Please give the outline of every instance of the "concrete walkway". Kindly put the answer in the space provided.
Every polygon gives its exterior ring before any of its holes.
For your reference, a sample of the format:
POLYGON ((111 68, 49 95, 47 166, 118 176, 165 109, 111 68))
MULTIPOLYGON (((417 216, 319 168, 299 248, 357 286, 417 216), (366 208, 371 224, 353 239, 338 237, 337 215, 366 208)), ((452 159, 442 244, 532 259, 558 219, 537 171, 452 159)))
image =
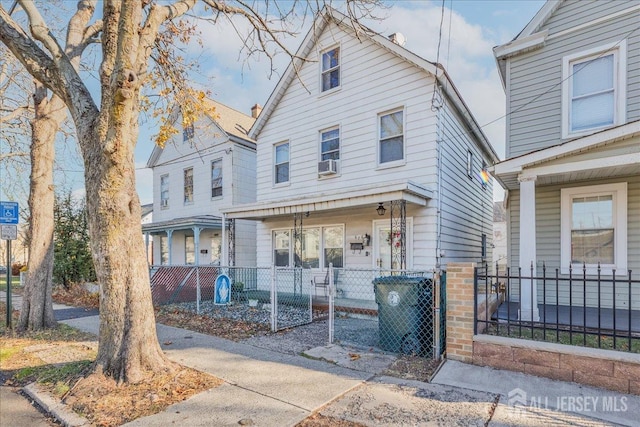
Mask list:
MULTIPOLYGON (((463 426, 557 426, 575 425, 588 426, 616 425, 635 426, 640 418, 640 397, 522 374, 446 361, 430 383, 406 380, 385 376, 381 373, 394 360, 393 356, 370 353, 337 345, 317 347, 305 352, 306 356, 286 354, 173 327, 158 325, 158 335, 162 348, 172 360, 219 377, 225 381, 222 386, 201 393, 158 414, 133 421, 126 426, 159 426, 172 425, 195 426, 293 426, 315 412, 328 416, 374 426, 458 425, 463 426), (356 351, 360 357, 355 360, 349 356, 356 351)), ((2 389, 0 425, 19 425, 38 426, 45 419, 20 396, 14 393, 8 398, 23 399, 25 421, 5 423, 7 390, 2 389)), ((62 320, 66 324, 91 333, 98 334, 99 316, 89 316, 62 320)), ((58 416, 73 425, 83 424, 62 410, 58 416)), ((46 396, 39 396, 36 387, 26 390, 46 402, 46 396)), ((55 310, 67 315, 69 307, 56 305, 55 310)))
MULTIPOLYGON (((612 425, 636 425, 640 415, 640 397, 615 393, 579 385, 448 361, 439 371, 431 384, 378 375, 389 360, 373 358, 370 364, 358 366, 358 370, 301 356, 288 355, 177 328, 158 325, 158 335, 162 346, 172 360, 212 374, 224 380, 225 384, 170 407, 162 413, 136 420, 126 426, 162 426, 172 424, 190 426, 236 426, 240 423, 263 426, 293 426, 314 412, 370 425, 515 425, 582 425, 589 426, 612 425)), ((345 349, 340 346, 325 346, 306 352, 325 360, 344 360, 345 349)), ((68 325, 97 334, 99 320, 96 316, 64 321, 68 325)))

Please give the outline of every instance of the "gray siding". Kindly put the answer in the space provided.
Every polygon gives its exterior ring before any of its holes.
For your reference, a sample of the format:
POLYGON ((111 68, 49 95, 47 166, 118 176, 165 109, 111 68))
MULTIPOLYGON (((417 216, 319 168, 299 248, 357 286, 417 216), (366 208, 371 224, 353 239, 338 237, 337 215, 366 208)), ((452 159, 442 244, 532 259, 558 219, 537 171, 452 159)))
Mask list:
MULTIPOLYGON (((560 261, 560 211, 561 189, 566 188, 596 184, 591 182, 578 182, 567 185, 540 186, 536 188, 536 217, 537 273, 541 275, 543 262, 547 269, 547 275, 553 276, 556 268, 561 268, 560 261)), ((623 182, 627 181, 627 225, 628 229, 627 238, 627 255, 628 269, 633 271, 635 278, 640 272, 640 176, 597 181, 601 184, 623 182)), ((510 192, 509 205, 509 226, 510 238, 508 251, 510 259, 509 264, 516 274, 519 263, 519 191, 510 192)), ((592 306, 597 306, 597 284, 588 281, 586 302, 592 306)), ((616 307, 628 307, 628 295, 623 291, 624 285, 617 292, 616 307)), ((574 286, 571 293, 571 297, 576 304, 583 304, 583 291, 582 286, 574 286)), ((569 293, 568 286, 561 285, 559 291, 560 304, 566 305, 569 301, 569 293)), ((613 304, 611 295, 607 296, 605 288, 601 289, 603 298, 601 307, 609 307, 613 304)), ((555 288, 552 283, 548 283, 546 298, 548 302, 554 302, 555 288)), ((640 308, 640 295, 635 295, 632 300, 635 309, 640 308)), ((517 286, 512 286, 512 298, 518 298, 518 291, 517 286)), ((542 301, 542 286, 539 282, 539 300, 542 301)))
POLYGON ((562 60, 564 56, 579 52, 610 43, 617 43, 626 38, 627 44, 627 122, 640 120, 640 29, 640 11, 613 19, 556 37, 554 34, 631 7, 638 3, 621 1, 607 2, 603 1, 577 2, 570 1, 563 4, 549 20, 543 29, 549 29, 549 39, 542 48, 509 59, 509 104, 507 108, 510 118, 506 156, 510 158, 548 147, 562 142, 561 126, 562 100, 562 60))
POLYGON ((473 141, 467 128, 456 112, 449 108, 450 104, 445 104, 441 113, 441 132, 442 138, 441 151, 441 248, 446 252, 441 264, 445 265, 448 261, 463 262, 474 262, 491 261, 492 257, 491 247, 493 236, 492 226, 493 206, 493 189, 491 180, 486 188, 482 187, 479 174, 484 163, 490 166, 491 160, 487 158, 473 141), (481 237, 484 233, 487 239, 487 253, 485 259, 481 259, 481 237), (472 177, 467 174, 467 152, 473 152, 472 177))

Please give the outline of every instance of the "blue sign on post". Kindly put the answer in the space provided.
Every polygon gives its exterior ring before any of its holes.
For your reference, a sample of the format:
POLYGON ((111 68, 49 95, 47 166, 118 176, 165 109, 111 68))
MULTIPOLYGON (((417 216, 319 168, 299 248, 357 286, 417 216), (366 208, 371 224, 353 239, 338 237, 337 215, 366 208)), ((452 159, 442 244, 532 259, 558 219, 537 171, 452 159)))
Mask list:
POLYGON ((231 291, 230 286, 230 279, 226 274, 222 274, 217 277, 215 282, 214 291, 214 305, 224 305, 229 304, 231 291))
POLYGON ((18 203, 16 202, 4 201, 0 201, 0 224, 18 224, 19 217, 18 210, 18 203))

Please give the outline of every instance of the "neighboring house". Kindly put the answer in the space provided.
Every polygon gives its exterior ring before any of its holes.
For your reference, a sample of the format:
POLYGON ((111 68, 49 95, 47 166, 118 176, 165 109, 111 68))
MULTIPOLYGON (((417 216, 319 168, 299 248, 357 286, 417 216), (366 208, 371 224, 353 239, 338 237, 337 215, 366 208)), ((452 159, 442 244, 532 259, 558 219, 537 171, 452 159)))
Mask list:
MULTIPOLYGON (((141 205, 141 224, 143 225, 148 224, 153 222, 153 203, 149 204, 141 205)), ((145 245, 147 256, 147 260, 149 265, 154 265, 153 256, 153 239, 150 233, 145 233, 143 236, 143 240, 145 241, 145 245)))
POLYGON ((336 267, 372 269, 433 269, 446 266, 449 261, 491 262, 492 218, 492 184, 482 169, 497 163, 498 157, 443 68, 401 47, 402 35, 397 33, 388 38, 369 32, 355 33, 347 17, 328 8, 315 22, 296 53, 296 58, 309 58, 307 62, 295 60, 285 72, 249 133, 250 137, 259 141, 257 155, 257 202, 223 210, 229 218, 257 220, 257 266, 298 266, 324 272, 331 262, 336 267))
MULTIPOLYGON (((214 112, 208 114, 192 125, 181 129, 182 133, 168 141, 164 148, 155 147, 146 165, 153 170, 154 201, 153 206, 153 222, 142 225, 143 233, 153 235, 155 241, 153 259, 157 265, 228 265, 255 266, 255 223, 251 221, 223 221, 220 210, 236 204, 255 201, 256 142, 246 135, 260 110, 257 104, 252 110, 253 118, 214 101, 209 101, 214 112), (228 259, 222 259, 224 245, 228 259)), ((181 123, 180 115, 175 113, 175 123, 181 123)))
POLYGON ((506 212, 503 201, 496 201, 493 206, 493 266, 499 266, 499 271, 503 271, 507 265, 507 227, 506 212))
MULTIPOLYGON (((640 274, 640 4, 636 1, 548 1, 520 34, 512 42, 493 48, 507 96, 506 160, 495 166, 494 174, 507 190, 509 236, 508 255, 510 266, 529 272, 532 264, 539 275, 543 262, 549 271, 558 268, 561 275, 568 274, 570 265, 574 273, 582 275, 583 264, 590 278, 596 278, 598 264, 601 276, 611 281, 613 270, 622 277, 628 276, 628 269, 640 274)), ((582 284, 574 290, 573 298, 593 306, 612 307, 612 297, 600 298, 597 283, 586 283, 588 297, 582 295, 582 284)), ((541 294, 539 285, 537 290, 523 289, 522 309, 531 310, 533 318, 538 319, 538 311, 526 295, 541 294)), ((615 296, 618 308, 628 308, 629 293, 620 291, 615 296)), ((569 285, 559 289, 559 305, 570 305, 569 285)))

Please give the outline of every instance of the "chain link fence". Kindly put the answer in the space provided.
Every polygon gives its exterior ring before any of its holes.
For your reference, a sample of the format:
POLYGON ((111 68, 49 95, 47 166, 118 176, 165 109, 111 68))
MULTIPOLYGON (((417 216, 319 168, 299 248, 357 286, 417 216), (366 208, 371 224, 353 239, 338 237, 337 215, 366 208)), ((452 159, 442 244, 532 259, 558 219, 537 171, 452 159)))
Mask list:
POLYGON ((366 348, 377 348, 388 352, 438 358, 442 353, 443 326, 440 309, 442 304, 440 284, 433 272, 368 269, 329 268, 334 273, 327 276, 331 279, 329 296, 330 341, 366 348))
POLYGON ((337 342, 363 348, 374 348, 389 352, 439 358, 444 351, 446 281, 444 272, 333 268, 320 272, 299 268, 279 268, 192 266, 163 266, 152 271, 151 282, 154 305, 176 305, 181 309, 208 316, 268 324, 275 331, 310 323, 315 319, 328 318, 329 343, 337 342), (229 297, 220 302, 220 292, 216 288, 216 282, 223 274, 228 277, 229 297))
POLYGON ((151 271, 151 287, 154 306, 174 305, 178 308, 217 318, 223 318, 268 324, 274 331, 310 323, 313 317, 310 289, 310 271, 303 269, 240 267, 196 266, 195 265, 153 267, 151 271), (229 278, 223 283, 229 287, 216 295, 216 281, 222 274, 229 278))

